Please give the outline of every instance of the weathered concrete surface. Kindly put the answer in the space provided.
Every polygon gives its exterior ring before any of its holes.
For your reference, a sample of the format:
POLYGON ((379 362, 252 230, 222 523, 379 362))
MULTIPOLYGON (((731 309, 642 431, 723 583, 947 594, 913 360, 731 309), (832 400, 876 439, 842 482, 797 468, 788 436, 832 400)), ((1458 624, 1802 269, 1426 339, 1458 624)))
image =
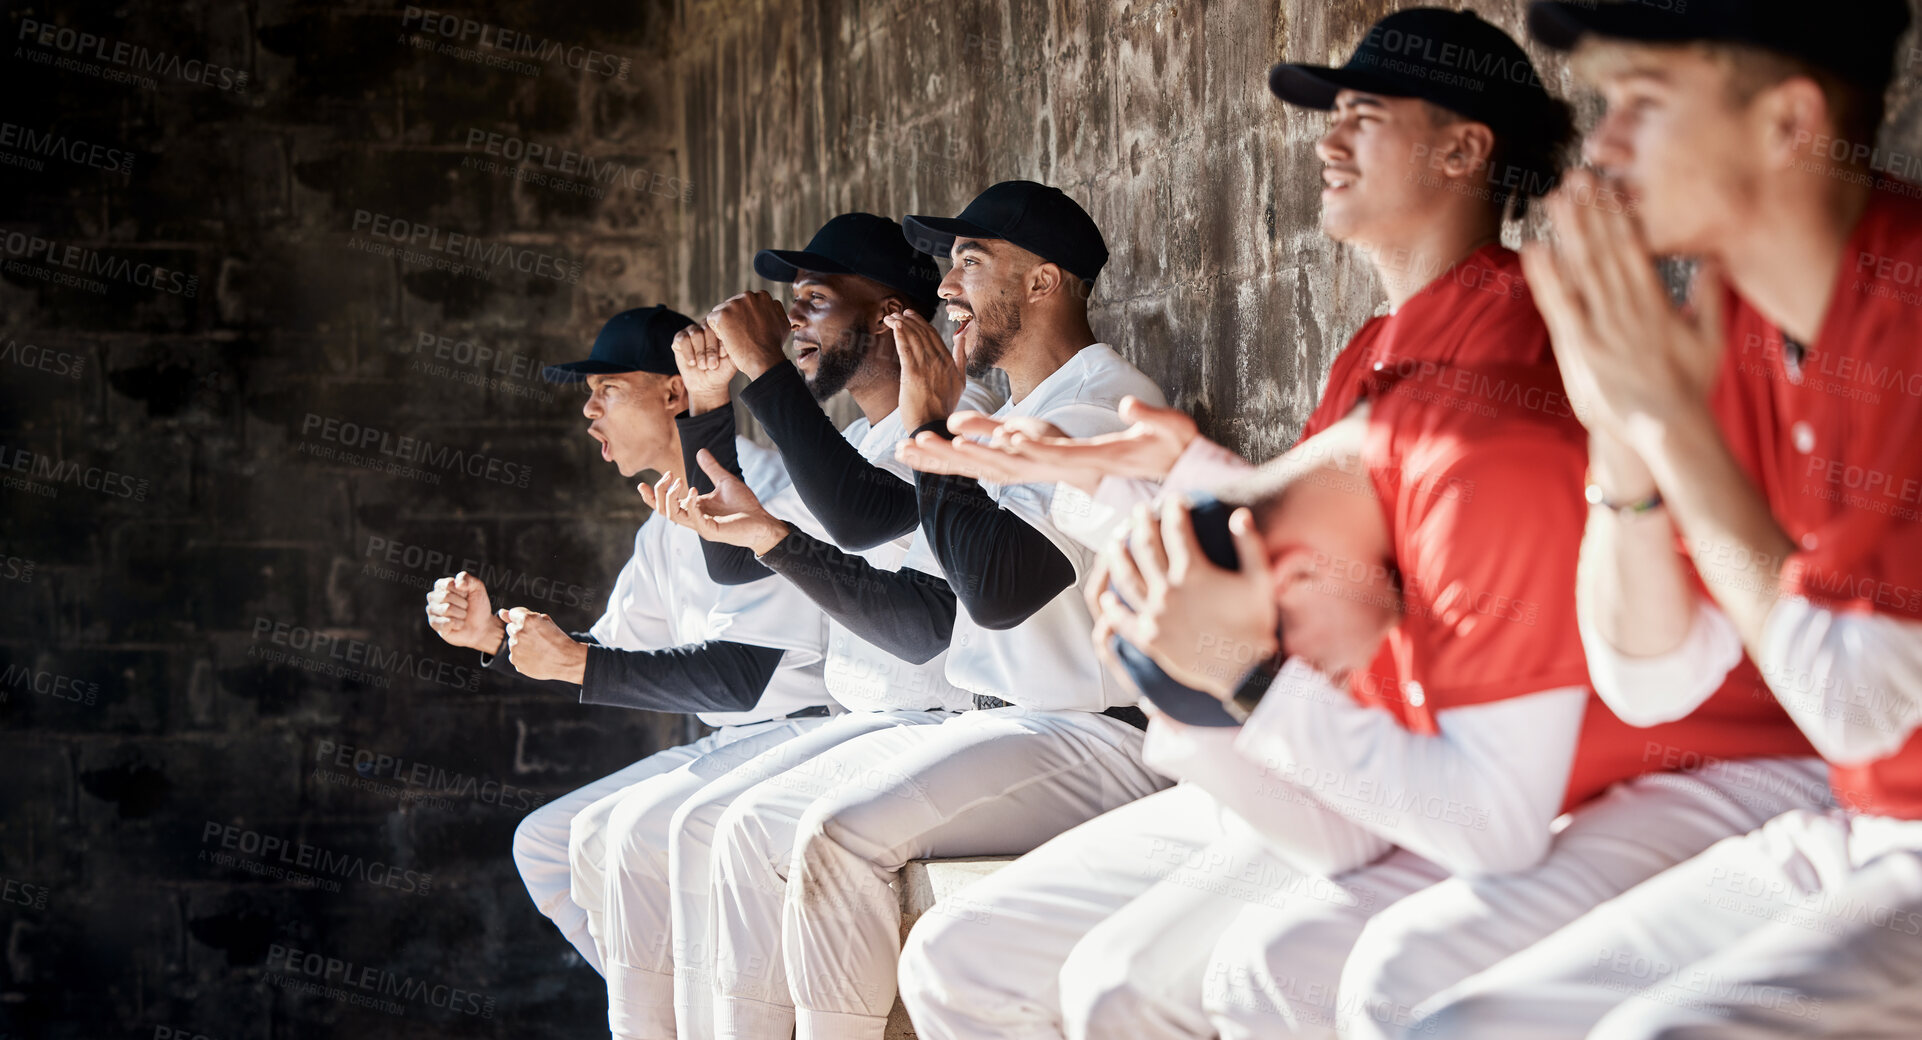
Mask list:
MULTIPOLYGON (((460 20, 449 34, 394 0, 136 0, 118 5, 10 4, 5 69, 24 86, 7 121, 131 156, 130 173, 8 147, 0 175, 0 228, 196 278, 192 294, 112 276, 82 288, 51 280, 71 270, 9 250, 0 291, 0 468, 10 474, 0 560, 0 906, 0 1034, 22 1036, 368 1037, 596 1035, 605 1022, 598 983, 526 901, 507 854, 522 811, 682 735, 678 722, 576 704, 489 678, 476 693, 390 668, 361 679, 322 672, 338 660, 279 640, 277 624, 465 666, 420 624, 421 585, 442 570, 426 553, 487 562, 541 582, 514 597, 580 626, 593 616, 642 510, 581 435, 577 399, 530 379, 531 367, 578 351, 609 312, 662 299, 693 312, 750 285, 754 249, 798 242, 842 209, 953 212, 992 181, 1025 176, 1060 184, 1092 209, 1115 255, 1095 294, 1095 325, 1229 445, 1262 456, 1291 441, 1338 346, 1378 304, 1372 273, 1317 234, 1316 114, 1289 110, 1267 95, 1263 73, 1274 59, 1338 61, 1387 3, 930 0, 471 2, 434 11, 460 20), (413 999, 396 1015, 282 987, 276 945, 480 995, 491 1017, 413 999), (489 264, 484 278, 366 252, 362 213, 578 266, 577 281, 489 264), (216 862, 228 833, 286 840, 402 870, 397 888, 347 877, 334 892, 216 862), (377 431, 367 457, 402 436, 529 468, 527 488, 428 466, 430 480, 344 460, 327 420, 377 431), (216 68, 211 84, 175 64, 130 84, 125 70, 22 38, 27 18, 216 68), (562 49, 548 57, 498 45, 503 29, 562 49), (340 747, 389 759, 364 771, 336 764, 340 747), (467 21, 493 32, 491 45, 464 36, 467 21), (428 783, 392 778, 420 763, 428 783)), ((1912 177, 1922 142, 1913 76, 1922 59, 1905 43, 1887 147, 1912 177)), ((1515 31, 1520 3, 1471 5, 1515 31)))
POLYGON ((526 899, 508 853, 525 811, 682 736, 681 719, 580 706, 567 697, 491 677, 465 685, 476 656, 441 645, 422 622, 424 584, 472 559, 506 600, 546 610, 574 629, 596 617, 645 510, 582 433, 581 395, 541 383, 538 365, 579 355, 606 314, 670 295, 666 257, 678 178, 659 9, 623 3, 469 5, 460 16, 630 58, 626 79, 536 59, 527 75, 420 48, 421 20, 396 3, 201 2, 8 5, 9 123, 93 146, 46 154, 10 136, 0 174, 0 229, 180 270, 179 292, 108 272, 82 288, 50 280, 76 271, 7 246, 0 284, 0 454, 9 477, 0 550, 0 923, 0 1033, 10 1037, 151 1037, 162 1027, 221 1040, 335 1036, 581 1036, 606 1027, 600 982, 526 899), (577 281, 482 260, 486 276, 447 273, 355 247, 374 236, 361 211, 581 268, 577 281), (275 946, 319 954, 423 989, 394 1014, 284 987, 312 979, 272 956, 275 946), (30 18, 160 56, 147 85, 39 62, 71 58, 104 73, 129 70, 22 35, 30 18), (515 179, 553 171, 489 154, 489 135, 617 163, 638 177, 515 179), (483 460, 478 476, 449 459, 407 461, 403 437, 483 460), (374 431, 352 461, 334 422, 374 431), (216 67, 209 82, 192 81, 168 56, 216 67), (340 863, 299 862, 302 842, 340 863), (285 842, 294 863, 260 850, 267 839, 285 842))

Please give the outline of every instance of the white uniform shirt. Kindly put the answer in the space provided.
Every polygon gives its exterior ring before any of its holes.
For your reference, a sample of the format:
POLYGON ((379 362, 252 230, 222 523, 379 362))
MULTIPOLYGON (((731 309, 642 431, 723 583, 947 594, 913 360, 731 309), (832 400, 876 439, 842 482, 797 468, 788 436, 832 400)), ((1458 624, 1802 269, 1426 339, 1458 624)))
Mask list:
MULTIPOLYGON (((698 535, 651 514, 636 533, 634 555, 618 576, 605 612, 589 631, 603 645, 622 650, 654 650, 720 640, 784 650, 783 657, 755 707, 747 711, 696 713, 705 725, 720 727, 778 719, 802 708, 832 704, 824 685, 823 662, 827 634, 826 619, 818 607, 787 582, 772 578, 737 586, 722 586, 709 579, 698 535)), ((786 517, 807 515, 775 452, 742 439, 736 440, 745 482, 767 503, 786 517)))
MULTIPOLYGON (((982 487, 991 498, 1045 535, 1071 561, 1076 581, 1028 619, 1009 630, 991 630, 974 623, 963 604, 957 612, 947 669, 948 679, 966 691, 1000 698, 1034 710, 1098 710, 1135 703, 1135 694, 1097 662, 1090 637, 1093 624, 1079 586, 1094 558, 1093 551, 1057 526, 1050 514, 1057 486, 1049 482, 1001 486, 983 481, 982 487)), ((1084 437, 1117 431, 1126 427, 1116 411, 1122 398, 1131 395, 1157 407, 1165 402, 1160 388, 1106 344, 1096 343, 1082 349, 1019 401, 1003 404, 994 417, 1033 416, 1053 423, 1069 436, 1084 437)), ((910 553, 909 564, 937 574, 934 554, 924 543, 910 553)))
MULTIPOLYGON (((838 702, 854 711, 950 709, 963 710, 972 707, 972 696, 948 680, 946 651, 921 665, 907 662, 861 638, 835 619, 827 619, 826 687, 838 702)), ((841 432, 869 463, 896 475, 912 487, 913 475, 909 467, 895 457, 896 446, 907 437, 898 409, 873 425, 861 416, 841 432)), ((895 571, 906 565, 938 577, 944 576, 930 555, 908 563, 909 552, 923 537, 918 527, 901 537, 855 554, 877 569, 895 571)), ((959 407, 990 413, 1001 404, 999 394, 971 379, 959 407)), ((821 530, 809 530, 813 536, 831 542, 821 530)))

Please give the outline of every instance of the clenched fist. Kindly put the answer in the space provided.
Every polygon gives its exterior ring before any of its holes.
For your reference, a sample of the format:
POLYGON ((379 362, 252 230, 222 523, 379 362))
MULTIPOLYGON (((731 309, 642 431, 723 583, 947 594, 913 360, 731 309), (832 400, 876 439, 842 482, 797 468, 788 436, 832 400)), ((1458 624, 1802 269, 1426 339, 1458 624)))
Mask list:
POLYGON ((500 610, 497 617, 505 626, 510 660, 517 671, 530 678, 562 681, 579 684, 583 681, 588 648, 586 644, 576 642, 547 615, 521 607, 500 610))
POLYGON ((690 414, 697 415, 723 407, 730 401, 729 384, 737 369, 733 361, 727 356, 713 330, 697 324, 685 328, 676 333, 671 344, 677 367, 688 393, 690 414))
POLYGON ((719 339, 720 345, 738 368, 752 381, 785 358, 783 345, 792 328, 786 309, 767 292, 756 290, 735 295, 711 310, 707 318, 707 326, 719 339))
POLYGON ((426 613, 429 626, 449 644, 490 654, 500 647, 504 625, 493 614, 488 594, 483 583, 465 570, 453 576, 439 578, 426 597, 426 613))

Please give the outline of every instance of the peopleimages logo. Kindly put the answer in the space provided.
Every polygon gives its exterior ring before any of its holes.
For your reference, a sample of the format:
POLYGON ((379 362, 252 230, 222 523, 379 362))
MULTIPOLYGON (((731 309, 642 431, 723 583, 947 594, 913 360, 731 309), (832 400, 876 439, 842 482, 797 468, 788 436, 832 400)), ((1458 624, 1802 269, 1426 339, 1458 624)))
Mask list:
MULTIPOLYGON (((145 500, 150 487, 148 480, 98 467, 83 467, 77 462, 0 444, 0 474, 6 474, 10 485, 14 487, 12 473, 25 473, 31 478, 69 484, 110 496, 139 501, 145 500)), ((36 491, 48 497, 54 497, 58 489, 45 487, 44 491, 36 491)), ((20 490, 35 490, 45 485, 31 485, 20 490)))
POLYGON ((197 296, 198 276, 144 262, 138 262, 78 245, 61 243, 26 233, 0 228, 0 251, 23 262, 36 262, 84 276, 113 280, 189 298, 197 296))
POLYGON ((467 451, 421 438, 394 434, 390 431, 306 412, 301 427, 302 436, 330 441, 358 451, 372 450, 390 458, 455 473, 462 473, 519 488, 528 488, 531 472, 529 466, 467 451))
POLYGON ((376 240, 385 238, 388 242, 364 242, 355 234, 348 246, 378 253, 398 250, 403 261, 447 268, 458 275, 470 267, 475 275, 483 275, 488 269, 503 266, 518 272, 578 285, 583 269, 583 264, 507 243, 489 242, 461 232, 451 232, 434 226, 357 208, 351 225, 354 232, 365 231, 376 240), (439 258, 452 257, 464 262, 455 265, 439 258))
MULTIPOLYGON (((266 966, 270 972, 269 980, 286 986, 286 976, 303 976, 309 980, 319 980, 321 987, 300 987, 306 990, 338 999, 348 994, 327 991, 342 986, 378 997, 395 997, 450 1011, 491 1019, 495 1013, 495 1000, 478 992, 397 975, 391 971, 276 944, 270 945, 266 966)), ((395 1004, 389 1013, 401 1013, 395 1004)))
POLYGON ((579 71, 626 80, 632 60, 579 45, 568 45, 501 26, 407 5, 403 13, 402 26, 458 44, 548 62, 558 58, 568 67, 579 71))
MULTIPOLYGON (((77 59, 86 59, 181 81, 215 87, 219 90, 243 94, 247 91, 248 74, 244 71, 198 59, 184 59, 178 55, 123 41, 116 42, 104 37, 23 17, 17 40, 32 45, 48 47, 77 59)), ((150 88, 155 84, 151 78, 116 74, 102 78, 135 80, 150 88)), ((16 56, 46 64, 62 64, 51 60, 49 55, 23 55, 16 51, 16 56)), ((77 70, 101 73, 87 66, 77 70)))
MULTIPOLYGON (((0 122, 0 148, 15 150, 26 155, 58 158, 69 163, 121 174, 132 174, 134 156, 131 152, 48 132, 41 132, 9 122, 0 122)), ((36 163, 34 168, 44 168, 36 163)))

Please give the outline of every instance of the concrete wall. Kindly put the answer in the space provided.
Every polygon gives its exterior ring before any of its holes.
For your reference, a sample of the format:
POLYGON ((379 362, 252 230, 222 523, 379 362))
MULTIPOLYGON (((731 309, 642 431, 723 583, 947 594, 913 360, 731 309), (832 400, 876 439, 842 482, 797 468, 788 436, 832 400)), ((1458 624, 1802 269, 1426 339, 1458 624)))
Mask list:
POLYGON ((1372 272, 1318 233, 1319 165, 1311 151, 1324 119, 1280 104, 1266 89, 1266 70, 1277 58, 1338 62, 1387 4, 1159 3, 1047 3, 1034 0, 963 0, 959 2, 684 5, 677 15, 678 112, 696 201, 686 214, 677 284, 688 301, 722 298, 752 280, 752 251, 770 243, 801 243, 827 216, 849 209, 950 214, 995 180, 1029 178, 1060 186, 1084 205, 1102 228, 1112 254, 1093 297, 1095 330, 1161 383, 1173 402, 1198 414, 1207 430, 1245 452, 1268 455, 1292 442, 1332 355, 1376 306, 1372 272))
POLYGON ((629 3, 472 6, 460 16, 627 59, 628 67, 572 68, 563 54, 505 70, 420 46, 446 42, 398 5, 270 2, 8 5, 6 66, 17 89, 0 155, 0 248, 0 470, 5 472, 0 604, 0 1035, 15 1037, 260 1037, 585 1036, 606 1025, 597 980, 526 899, 508 853, 525 810, 681 738, 681 719, 601 708, 490 676, 470 685, 475 655, 441 645, 422 622, 423 585, 468 559, 489 564, 502 595, 582 629, 598 615, 644 508, 582 432, 579 393, 540 382, 539 364, 578 356, 609 312, 671 295, 665 255, 680 190, 661 11, 629 3), (407 989, 399 1015, 282 987, 309 978, 271 954, 276 945, 338 959, 374 986, 332 984, 380 1000, 384 975, 407 989), (496 258, 457 274, 370 252, 375 218, 429 228, 422 252, 471 235, 496 258), (517 180, 502 152, 539 144, 571 169, 586 154, 618 171, 612 184, 525 163, 549 181, 517 180), (112 262, 90 275, 26 245, 26 235, 77 247, 112 262), (300 868, 301 852, 264 852, 268 839, 308 845, 317 887, 249 871, 300 868), (31 20, 89 32, 105 44, 20 36, 31 20), (116 266, 120 259, 179 270, 159 288, 116 266), (400 438, 429 439, 448 453, 410 463, 400 438), (17 138, 22 129, 68 142, 52 157, 17 138))
MULTIPOLYGON (((17 127, 95 146, 51 155, 0 142, 0 496, 7 518, 0 549, 0 1036, 79 1036, 591 1036, 604 1022, 597 981, 525 900, 507 853, 521 811, 684 735, 680 721, 603 709, 491 678, 463 688, 468 657, 437 644, 420 621, 421 585, 447 568, 424 554, 490 562, 525 601, 580 627, 596 613, 642 508, 581 435, 577 399, 531 377, 539 363, 577 353, 609 312, 662 299, 694 312, 750 285, 754 250, 798 243, 840 210, 952 213, 990 182, 1021 176, 1059 184, 1092 210, 1114 253, 1095 295, 1095 325, 1228 444, 1259 457, 1292 441, 1334 352, 1378 303, 1372 273, 1316 232, 1318 114, 1287 110, 1265 92, 1264 70, 1277 58, 1336 62, 1389 3, 990 1, 470 2, 429 16, 392 1, 193 0, 102 7, 10 5, 5 25, 17 127), (275 947, 312 952, 425 991, 392 1013, 296 991, 275 947), (425 229, 427 253, 469 235, 500 261, 456 273, 367 250, 395 220, 425 229), (316 887, 248 871, 271 838, 344 861, 316 887), (479 476, 434 461, 394 472, 403 437, 481 458, 479 476), (40 43, 29 20, 94 35, 40 43), (368 880, 371 863, 399 867, 394 887, 368 880), (362 776, 343 746, 383 756, 362 776), (372 437, 344 458, 347 424, 372 437), (344 661, 306 641, 326 634, 344 661)), ((1911 76, 1903 77, 1891 146, 1915 155, 1918 126, 1911 76)), ((1476 9, 1517 30, 1520 4, 1476 2, 1476 9)))

